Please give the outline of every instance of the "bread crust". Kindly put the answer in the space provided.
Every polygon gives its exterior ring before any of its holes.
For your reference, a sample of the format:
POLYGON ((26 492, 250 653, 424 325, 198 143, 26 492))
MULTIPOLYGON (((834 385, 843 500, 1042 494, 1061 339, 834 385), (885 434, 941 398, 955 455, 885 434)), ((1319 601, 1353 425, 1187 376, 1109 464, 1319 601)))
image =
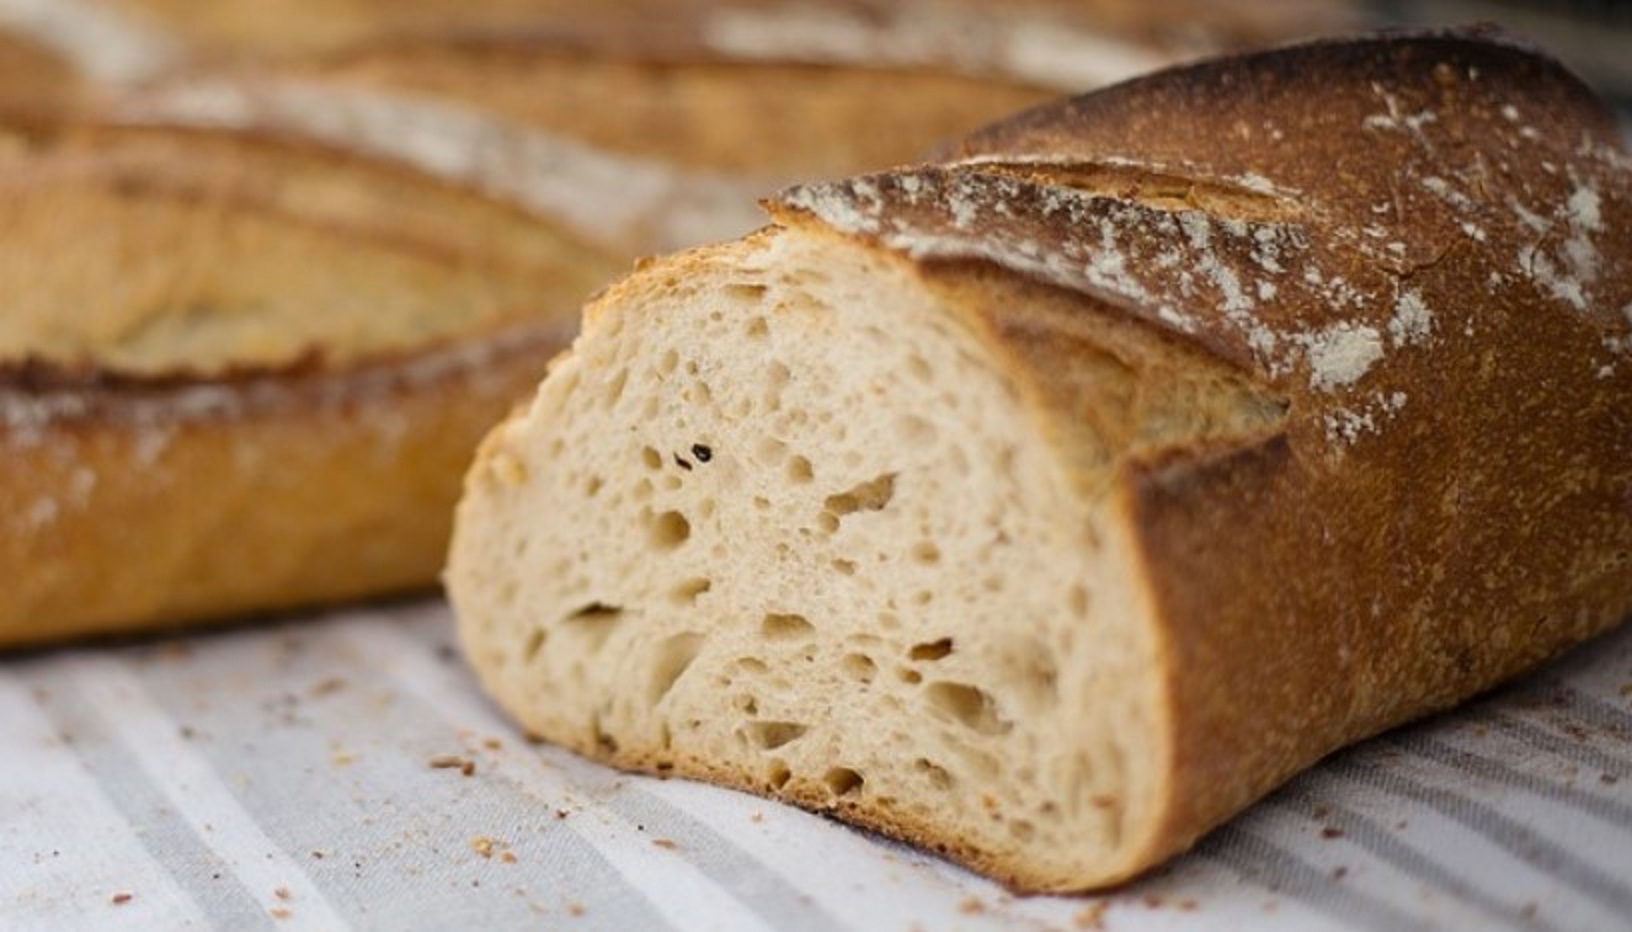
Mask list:
POLYGON ((0 451, 9 465, 2 493, 13 506, 0 513, 0 562, 12 582, 0 614, 0 645, 15 646, 224 620, 338 601, 430 589, 441 567, 460 475, 483 432, 538 381, 545 361, 570 339, 570 327, 548 321, 340 369, 310 366, 208 379, 176 378, 33 389, 13 382, 0 388, 0 451))
MULTIPOLYGON (((1324 42, 1174 70, 1022 115, 972 135, 945 164, 796 189, 770 207, 783 223, 827 225, 933 267, 948 260, 985 262, 1083 294, 1085 312, 1128 315, 1235 366, 1287 403, 1284 423, 1272 433, 1128 452, 1117 468, 1114 495, 1125 496, 1166 662, 1165 712, 1173 763, 1158 817, 1147 825, 1134 862, 1147 866, 1173 854, 1333 749, 1482 692, 1622 620, 1632 604, 1632 170, 1606 110, 1556 62, 1487 32, 1448 32, 1324 42)), ((1032 889, 1026 864, 1002 864, 998 876, 1032 889)), ((1065 366, 1020 370, 1015 377, 1049 384, 1065 366)), ((1069 437, 1073 412, 1062 404, 1047 413, 1069 437)), ((1097 886, 1129 875, 1122 873, 1044 887, 1097 886)))

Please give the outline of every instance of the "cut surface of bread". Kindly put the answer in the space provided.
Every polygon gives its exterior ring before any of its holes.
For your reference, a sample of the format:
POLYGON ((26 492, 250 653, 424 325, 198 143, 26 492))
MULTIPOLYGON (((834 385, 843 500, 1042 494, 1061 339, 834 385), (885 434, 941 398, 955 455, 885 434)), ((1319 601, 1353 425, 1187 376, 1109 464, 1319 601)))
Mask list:
POLYGON ((952 161, 797 187, 769 204, 773 226, 743 240, 650 262, 590 304, 573 351, 556 362, 531 405, 492 431, 467 477, 446 574, 463 644, 486 689, 532 733, 626 768, 701 777, 827 811, 946 853, 1024 890, 1073 890, 1117 884, 1173 855, 1333 749, 1471 696, 1616 623, 1632 608, 1632 166, 1603 107, 1551 60, 1480 32, 1329 41, 1179 69, 1018 116, 967 138, 952 161))
POLYGON ((1039 876, 1077 877, 1120 855, 1125 835, 1146 824, 1160 780, 1159 647, 1133 619, 1149 611, 1105 486, 1107 467, 1131 447, 1272 429, 1282 409, 1226 366, 1112 320, 1082 320, 1071 335, 1095 413, 1121 408, 1127 417, 1079 440, 1071 454, 1085 469, 1073 474, 1050 456, 1050 424, 1014 414, 1026 391, 985 349, 966 301, 1024 301, 1038 312, 1070 317, 1072 298, 1042 287, 1006 294, 974 270, 924 280, 910 264, 837 237, 781 231, 653 267, 609 296, 572 355, 545 382, 534 416, 495 432, 475 473, 451 573, 466 640, 488 685, 530 730, 625 765, 705 771, 730 783, 846 813, 914 837, 932 825, 939 846, 971 862, 1001 866, 1025 851, 1057 851, 1039 876))
POLYGON ((0 569, 11 582, 0 612, 0 646, 269 611, 432 586, 442 560, 460 476, 480 436, 523 394, 575 329, 572 310, 617 261, 521 210, 395 166, 300 143, 222 131, 19 123, 0 129, 0 221, 12 236, 0 264, 0 453, 8 465, 0 489, 0 569))

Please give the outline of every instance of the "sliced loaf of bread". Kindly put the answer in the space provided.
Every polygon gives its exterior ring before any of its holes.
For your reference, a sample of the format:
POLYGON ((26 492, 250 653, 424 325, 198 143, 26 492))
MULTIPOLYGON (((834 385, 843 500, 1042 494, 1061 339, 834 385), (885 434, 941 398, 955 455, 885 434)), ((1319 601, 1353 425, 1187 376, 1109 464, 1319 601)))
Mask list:
POLYGON ((704 778, 808 806, 933 848, 1028 891, 1113 885, 1163 861, 1331 750, 1485 690, 1620 620, 1632 606, 1632 171, 1607 112, 1556 63, 1495 36, 1453 33, 1324 42, 1175 70, 1023 115, 969 137, 951 162, 796 188, 770 204, 774 225, 744 240, 652 261, 591 303, 574 350, 555 364, 532 404, 491 433, 465 483, 447 577, 464 647, 487 690, 532 733, 621 767, 704 778))

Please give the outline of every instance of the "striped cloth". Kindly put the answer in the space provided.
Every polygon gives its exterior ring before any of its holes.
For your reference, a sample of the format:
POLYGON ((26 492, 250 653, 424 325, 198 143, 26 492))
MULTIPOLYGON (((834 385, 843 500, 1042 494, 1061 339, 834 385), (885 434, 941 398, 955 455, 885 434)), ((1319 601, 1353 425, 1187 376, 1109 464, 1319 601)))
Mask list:
POLYGON ((447 606, 435 600, 127 646, 66 650, 0 660, 0 927, 8 929, 140 928, 425 929, 544 927, 596 929, 1137 929, 1210 927, 1264 929, 1632 929, 1632 626, 1600 639, 1531 678, 1461 710, 1339 754, 1206 839, 1197 850, 1137 884, 1103 897, 1019 897, 939 860, 816 816, 713 787, 622 775, 527 741, 485 702, 454 649, 447 606))

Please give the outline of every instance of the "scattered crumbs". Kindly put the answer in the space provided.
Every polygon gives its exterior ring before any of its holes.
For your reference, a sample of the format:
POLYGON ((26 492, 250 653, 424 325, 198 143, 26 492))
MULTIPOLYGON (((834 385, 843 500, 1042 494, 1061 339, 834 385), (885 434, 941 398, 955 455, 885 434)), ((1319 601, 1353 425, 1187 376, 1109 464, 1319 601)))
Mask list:
POLYGON ((336 767, 342 767, 347 766, 356 761, 355 755, 350 752, 342 750, 336 750, 331 755, 331 764, 336 767))
POLYGON ((1600 783, 1607 785, 1614 785, 1618 783, 1620 779, 1618 774, 1606 772, 1600 775, 1600 783))
POLYGON ((1153 909, 1160 909, 1164 904, 1164 899, 1158 894, 1151 893, 1143 896, 1141 901, 1146 908, 1153 909))
POLYGON ((756 823, 760 823, 764 821, 764 816, 763 812, 757 810, 750 813, 749 817, 749 821, 756 823))
POLYGON ((1108 905, 1105 901, 1095 901, 1077 912, 1074 917, 1074 923, 1077 928, 1089 930, 1100 930, 1104 928, 1104 915, 1108 905))
POLYGON ((511 864, 516 863, 517 859, 516 855, 511 850, 507 849, 502 851, 499 857, 500 861, 504 863, 511 864))
POLYGON ((482 741, 482 745, 486 750, 497 751, 503 749, 503 743, 498 737, 487 737, 482 741))
POLYGON ((329 677, 309 687, 308 698, 320 698, 334 694, 344 689, 348 683, 341 677, 329 677))
POLYGON ((976 915, 984 913, 985 909, 985 905, 982 900, 975 896, 968 896, 959 903, 958 908, 959 912, 966 915, 976 915))
POLYGON ((671 839, 664 837, 659 837, 652 840, 654 846, 668 850, 677 850, 679 847, 678 843, 671 839))
POLYGON ((566 820, 570 814, 568 810, 562 809, 556 809, 554 814, 557 820, 566 820))
POLYGON ((1398 831, 1402 831, 1406 829, 1408 825, 1408 821, 1402 819, 1395 824, 1394 828, 1398 831))
POLYGON ((1336 826, 1328 825, 1321 829, 1321 837, 1325 839, 1334 839, 1343 837, 1344 833, 1342 829, 1336 826))
POLYGON ((1527 921, 1532 920, 1537 916, 1539 907, 1535 901, 1529 901, 1522 905, 1519 911, 1520 917, 1527 921))
POLYGON ((468 777, 474 775, 476 768, 475 762, 467 758, 457 755, 438 755, 428 760, 428 765, 433 769, 458 769, 462 775, 468 777))
POLYGON ((573 901, 566 904, 565 909, 568 914, 575 917, 579 917, 585 915, 586 911, 585 907, 579 902, 573 901))
POLYGON ((1334 868, 1331 873, 1331 876, 1334 881, 1341 880, 1348 874, 1348 867, 1340 865, 1334 868))
POLYGON ((1622 697, 1632 696, 1632 681, 1619 686, 1618 695, 1622 697))
POLYGON ((483 835, 472 838, 469 844, 471 850, 484 858, 491 858, 494 852, 495 842, 491 837, 483 835))
POLYGON ((325 858, 326 856, 325 852, 318 850, 314 850, 310 852, 310 856, 314 859, 321 860, 325 858))
POLYGON ((289 901, 292 897, 290 890, 286 887, 278 887, 273 892, 275 897, 281 900, 289 901))
POLYGON ((283 907, 274 907, 268 911, 273 918, 281 920, 289 918, 291 914, 290 909, 283 907))
POLYGON ((133 900, 134 894, 127 892, 116 892, 110 897, 110 902, 115 905, 123 905, 133 900))
POLYGON ((1192 898, 1185 898, 1178 903, 1177 907, 1180 911, 1187 912, 1195 912, 1199 907, 1199 902, 1192 898))

